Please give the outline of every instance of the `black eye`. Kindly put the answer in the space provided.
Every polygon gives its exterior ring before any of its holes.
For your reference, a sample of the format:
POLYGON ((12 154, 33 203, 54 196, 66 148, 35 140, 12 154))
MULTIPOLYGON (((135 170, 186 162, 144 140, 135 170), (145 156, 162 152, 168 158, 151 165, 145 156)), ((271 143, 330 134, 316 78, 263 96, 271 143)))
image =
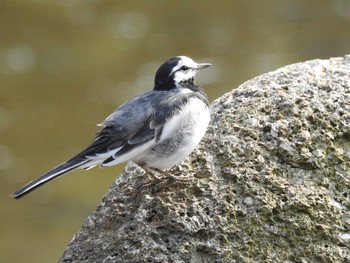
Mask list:
POLYGON ((190 68, 186 66, 182 66, 181 69, 181 70, 186 71, 190 68))

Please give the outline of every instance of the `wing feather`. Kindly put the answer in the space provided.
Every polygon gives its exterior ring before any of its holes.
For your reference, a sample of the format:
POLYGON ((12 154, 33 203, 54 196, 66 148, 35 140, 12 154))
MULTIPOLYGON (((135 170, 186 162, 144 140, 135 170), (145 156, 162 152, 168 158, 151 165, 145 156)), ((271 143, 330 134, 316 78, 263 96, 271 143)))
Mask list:
MULTIPOLYGON (((154 143, 161 139, 164 126, 188 100, 193 96, 198 96, 198 92, 188 93, 182 93, 175 90, 173 92, 165 91, 151 91, 136 97, 122 105, 114 112, 101 124, 104 128, 97 133, 95 141, 86 149, 80 155, 92 157, 102 153, 112 152, 110 156, 107 154, 105 159, 101 160, 102 165, 109 165, 118 163, 124 161, 123 155, 130 157, 130 152, 133 156, 138 154, 137 148, 146 144, 152 147, 152 144, 147 144, 154 139, 154 143)), ((171 132, 168 128, 167 133, 171 132)))

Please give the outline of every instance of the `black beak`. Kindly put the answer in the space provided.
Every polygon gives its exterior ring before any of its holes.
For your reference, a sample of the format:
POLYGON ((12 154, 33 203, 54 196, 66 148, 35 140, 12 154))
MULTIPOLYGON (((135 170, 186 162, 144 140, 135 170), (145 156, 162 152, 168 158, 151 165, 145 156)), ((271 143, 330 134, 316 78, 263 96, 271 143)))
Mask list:
POLYGON ((198 64, 197 65, 196 71, 197 70, 201 70, 206 68, 212 65, 209 63, 200 63, 198 64))

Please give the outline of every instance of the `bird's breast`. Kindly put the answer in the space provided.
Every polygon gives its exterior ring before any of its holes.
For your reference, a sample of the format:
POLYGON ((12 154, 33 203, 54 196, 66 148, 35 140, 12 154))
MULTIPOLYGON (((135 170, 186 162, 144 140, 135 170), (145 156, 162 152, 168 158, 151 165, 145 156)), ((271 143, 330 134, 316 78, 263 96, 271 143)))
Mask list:
POLYGON ((204 135, 210 120, 210 114, 209 110, 208 105, 199 98, 193 97, 186 102, 168 121, 164 126, 160 140, 162 141, 175 136, 176 137, 179 133, 184 140, 189 140, 186 142, 197 145, 204 135))
POLYGON ((162 133, 158 141, 156 141, 154 145, 147 150, 147 153, 136 157, 134 161, 137 163, 142 163, 147 166, 162 169, 170 168, 170 167, 183 161, 197 146, 205 133, 210 120, 210 114, 208 104, 199 97, 194 96, 190 98, 168 119, 163 128, 162 133))

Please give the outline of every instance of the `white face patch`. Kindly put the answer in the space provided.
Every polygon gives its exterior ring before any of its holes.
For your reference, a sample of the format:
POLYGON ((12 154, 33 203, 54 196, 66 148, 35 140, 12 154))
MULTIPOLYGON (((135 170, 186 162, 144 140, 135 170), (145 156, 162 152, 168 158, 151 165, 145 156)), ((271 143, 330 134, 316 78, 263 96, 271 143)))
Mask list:
POLYGON ((177 65, 172 69, 171 73, 172 75, 175 71, 174 77, 175 83, 179 83, 183 81, 185 81, 194 77, 197 71, 198 64, 191 59, 191 58, 184 56, 179 56, 180 59, 177 65), (188 70, 179 70, 184 66, 185 66, 189 68, 188 70))
POLYGON ((188 69, 190 70, 184 71, 180 70, 180 71, 175 72, 174 77, 175 84, 184 81, 188 80, 194 77, 197 71, 192 69, 188 69))

